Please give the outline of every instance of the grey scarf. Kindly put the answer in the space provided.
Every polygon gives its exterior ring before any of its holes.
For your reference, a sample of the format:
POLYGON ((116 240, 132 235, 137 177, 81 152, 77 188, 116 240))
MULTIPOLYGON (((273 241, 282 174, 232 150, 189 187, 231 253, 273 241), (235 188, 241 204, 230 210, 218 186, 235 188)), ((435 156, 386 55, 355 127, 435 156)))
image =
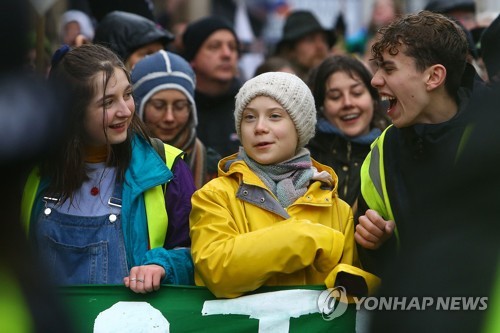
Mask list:
POLYGON ((309 151, 303 148, 292 158, 281 163, 270 165, 264 165, 260 164, 248 157, 243 148, 240 148, 238 157, 244 161, 249 167, 264 183, 278 199, 282 207, 286 208, 306 192, 309 184, 314 172, 309 151))

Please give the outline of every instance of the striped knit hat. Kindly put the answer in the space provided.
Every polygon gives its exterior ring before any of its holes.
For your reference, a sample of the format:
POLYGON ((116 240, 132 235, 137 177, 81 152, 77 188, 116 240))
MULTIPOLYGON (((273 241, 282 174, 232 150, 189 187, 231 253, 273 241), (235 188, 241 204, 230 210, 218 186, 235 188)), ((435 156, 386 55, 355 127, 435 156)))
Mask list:
POLYGON ((194 126, 197 126, 197 116, 196 105, 194 100, 195 82, 195 75, 190 65, 180 56, 174 53, 161 50, 142 59, 134 66, 131 75, 134 95, 139 117, 144 121, 144 107, 148 100, 156 93, 161 90, 172 89, 178 90, 184 93, 191 105, 192 110, 191 115, 194 126))
POLYGON ((283 72, 268 72, 257 76, 247 81, 240 89, 236 97, 234 116, 236 130, 241 141, 241 133, 240 129, 243 111, 248 104, 257 96, 267 96, 277 100, 288 113, 294 124, 297 131, 299 140, 297 149, 303 148, 315 134, 316 116, 315 102, 309 87, 299 78, 296 75, 283 72))

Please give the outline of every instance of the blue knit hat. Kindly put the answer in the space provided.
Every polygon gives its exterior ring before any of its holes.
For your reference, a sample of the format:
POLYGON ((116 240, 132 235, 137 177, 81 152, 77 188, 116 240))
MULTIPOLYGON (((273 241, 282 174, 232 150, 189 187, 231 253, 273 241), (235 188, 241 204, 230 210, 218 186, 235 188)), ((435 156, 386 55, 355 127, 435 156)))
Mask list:
POLYGON ((153 54, 147 56, 139 61, 132 70, 131 77, 133 87, 133 91, 138 114, 141 119, 144 119, 144 107, 146 103, 153 95, 159 91, 169 89, 174 89, 183 92, 191 104, 192 113, 191 120, 196 127, 197 123, 197 112, 194 98, 195 84, 195 75, 190 65, 180 56, 174 53, 161 50, 153 54))

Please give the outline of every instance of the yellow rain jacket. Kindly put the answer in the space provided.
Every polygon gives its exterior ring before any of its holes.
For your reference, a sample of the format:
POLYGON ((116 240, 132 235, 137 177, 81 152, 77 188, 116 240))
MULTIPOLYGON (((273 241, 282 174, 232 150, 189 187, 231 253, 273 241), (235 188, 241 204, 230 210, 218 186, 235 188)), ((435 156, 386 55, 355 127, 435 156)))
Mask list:
MULTIPOLYGON (((236 297, 265 285, 324 285, 327 277, 331 284, 335 282, 335 276, 329 275, 339 263, 347 264, 341 266, 357 273, 364 272, 350 265, 358 266, 358 260, 355 246, 352 210, 346 203, 337 197, 337 177, 332 169, 313 160, 313 165, 319 172, 328 171, 334 180, 334 188, 318 181, 312 183, 305 194, 284 210, 276 198, 242 160, 236 160, 236 154, 219 161, 219 176, 194 193, 190 218, 192 245, 192 254, 195 267, 195 281, 197 285, 205 285, 218 297, 236 297)), ((334 274, 346 270, 336 268, 334 274)))

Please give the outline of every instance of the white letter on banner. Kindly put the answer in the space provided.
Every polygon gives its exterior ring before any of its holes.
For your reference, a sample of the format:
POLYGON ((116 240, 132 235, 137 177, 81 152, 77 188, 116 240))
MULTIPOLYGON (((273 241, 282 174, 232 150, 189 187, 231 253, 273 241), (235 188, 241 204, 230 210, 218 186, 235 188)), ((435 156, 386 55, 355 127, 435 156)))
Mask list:
POLYGON ((129 302, 121 301, 116 303, 111 307, 100 313, 95 320, 94 325, 94 333, 129 332, 148 332, 169 333, 169 321, 163 316, 161 312, 146 302, 129 302))
POLYGON ((317 300, 322 291, 294 289, 243 296, 233 299, 229 299, 205 301, 202 310, 202 315, 215 315, 224 314, 247 315, 251 318, 259 320, 259 333, 285 333, 289 332, 290 318, 297 318, 301 316, 319 312, 317 304, 317 300))

